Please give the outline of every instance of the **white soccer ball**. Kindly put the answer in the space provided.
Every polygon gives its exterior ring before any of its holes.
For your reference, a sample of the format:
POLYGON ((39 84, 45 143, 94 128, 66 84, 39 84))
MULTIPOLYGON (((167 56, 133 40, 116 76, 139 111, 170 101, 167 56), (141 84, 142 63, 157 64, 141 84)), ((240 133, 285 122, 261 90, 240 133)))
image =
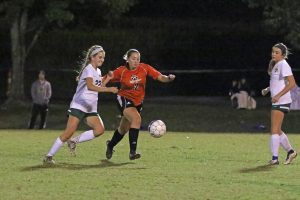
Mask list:
POLYGON ((150 133, 151 136, 157 138, 162 137, 166 132, 166 126, 164 122, 160 120, 155 120, 153 121, 149 124, 148 129, 150 133))

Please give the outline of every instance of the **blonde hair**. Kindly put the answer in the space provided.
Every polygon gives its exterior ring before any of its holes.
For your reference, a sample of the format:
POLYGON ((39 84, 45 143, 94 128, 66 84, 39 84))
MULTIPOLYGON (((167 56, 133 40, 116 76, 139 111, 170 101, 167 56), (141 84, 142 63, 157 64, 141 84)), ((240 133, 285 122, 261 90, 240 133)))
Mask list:
POLYGON ((90 63, 92 55, 93 56, 94 56, 100 52, 105 52, 102 46, 98 45, 93 45, 93 46, 89 48, 87 52, 83 52, 84 56, 84 59, 81 61, 80 66, 81 64, 81 68, 76 79, 79 80, 82 73, 86 66, 90 63))

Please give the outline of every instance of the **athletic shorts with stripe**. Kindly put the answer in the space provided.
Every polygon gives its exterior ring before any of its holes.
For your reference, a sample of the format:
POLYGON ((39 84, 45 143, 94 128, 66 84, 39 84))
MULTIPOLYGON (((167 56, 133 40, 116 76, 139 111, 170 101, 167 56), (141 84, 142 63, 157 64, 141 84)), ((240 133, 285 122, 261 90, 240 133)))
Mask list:
POLYGON ((95 112, 96 113, 86 113, 78 109, 72 108, 71 107, 68 111, 68 115, 71 115, 77 118, 81 121, 85 118, 89 117, 90 116, 98 116, 99 118, 99 114, 95 112))
POLYGON ((271 111, 272 110, 278 110, 286 114, 290 111, 290 105, 292 104, 288 103, 290 104, 286 104, 272 105, 271 111))
POLYGON ((123 112, 125 108, 134 107, 136 108, 139 113, 141 113, 143 105, 144 104, 141 104, 137 106, 135 106, 133 102, 130 100, 122 96, 118 95, 117 96, 117 104, 121 115, 123 116, 123 112))

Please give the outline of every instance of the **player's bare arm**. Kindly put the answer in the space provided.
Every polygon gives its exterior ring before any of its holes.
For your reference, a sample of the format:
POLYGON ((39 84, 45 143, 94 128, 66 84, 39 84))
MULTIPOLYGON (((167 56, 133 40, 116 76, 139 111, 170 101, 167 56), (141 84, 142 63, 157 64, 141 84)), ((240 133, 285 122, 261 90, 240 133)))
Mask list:
POLYGON ((109 92, 116 93, 118 92, 118 88, 116 87, 110 87, 100 86, 96 86, 93 82, 93 78, 89 77, 87 77, 86 80, 86 84, 88 89, 93 91, 102 92, 109 92))
POLYGON ((101 86, 104 87, 105 87, 108 82, 115 77, 114 76, 114 75, 112 71, 110 71, 104 76, 103 77, 101 86))
POLYGON ((169 76, 163 75, 158 76, 157 80, 161 82, 166 83, 174 81, 174 79, 177 77, 175 75, 171 74, 167 75, 169 76))

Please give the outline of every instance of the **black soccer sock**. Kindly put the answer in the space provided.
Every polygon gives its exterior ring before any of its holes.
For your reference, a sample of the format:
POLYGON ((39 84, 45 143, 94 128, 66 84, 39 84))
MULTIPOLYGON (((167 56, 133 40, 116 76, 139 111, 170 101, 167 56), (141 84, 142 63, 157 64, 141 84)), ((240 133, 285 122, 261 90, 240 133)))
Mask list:
POLYGON ((134 128, 130 128, 129 131, 129 137, 130 149, 130 153, 135 153, 136 151, 137 146, 137 142, 139 134, 139 129, 134 128))
POLYGON ((294 153, 294 150, 292 149, 287 153, 290 154, 294 153))
POLYGON ((120 134, 118 130, 119 129, 116 129, 112 138, 108 145, 109 145, 110 148, 113 148, 115 146, 123 139, 124 135, 120 134))

